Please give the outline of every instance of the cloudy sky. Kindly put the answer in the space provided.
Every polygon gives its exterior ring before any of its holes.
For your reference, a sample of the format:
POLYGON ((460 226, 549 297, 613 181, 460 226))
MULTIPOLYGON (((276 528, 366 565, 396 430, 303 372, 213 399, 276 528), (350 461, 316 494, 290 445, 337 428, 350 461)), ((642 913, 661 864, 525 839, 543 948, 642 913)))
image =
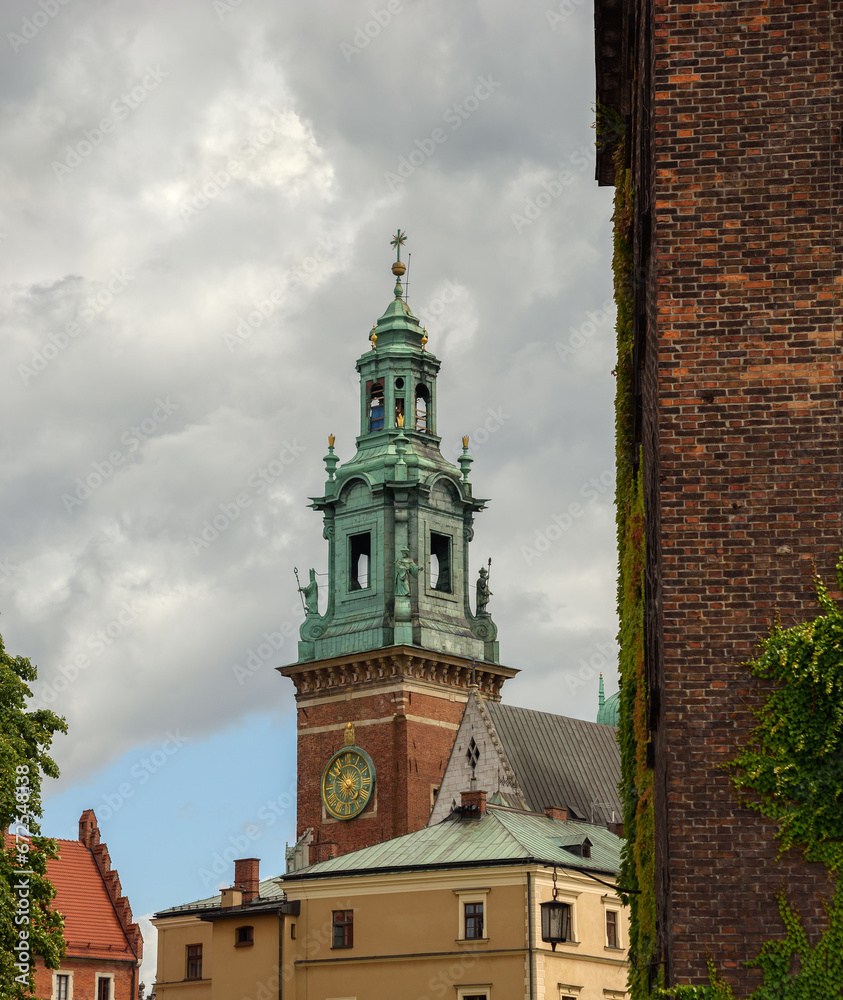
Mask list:
POLYGON ((455 459, 463 433, 471 435, 475 492, 493 501, 477 520, 472 571, 490 556, 502 662, 522 671, 503 694, 509 703, 593 719, 599 669, 614 677, 613 355, 610 254, 611 191, 593 181, 593 20, 585 0, 507 2, 222 0, 13 0, 3 4, 1 249, 4 259, 3 465, 0 624, 9 652, 27 655, 39 666, 38 698, 66 716, 70 733, 53 744, 63 777, 47 786, 46 831, 74 838, 80 811, 93 806, 137 916, 205 895, 232 874, 218 859, 240 846, 250 824, 260 835, 236 855, 260 855, 265 875, 282 872, 284 843, 294 835, 294 706, 292 686, 272 669, 295 659, 295 644, 279 630, 303 619, 292 568, 327 568, 320 519, 305 503, 323 490, 326 436, 334 431, 341 460, 353 455, 358 408, 354 364, 392 293, 390 236, 398 226, 409 234, 411 306, 426 322, 432 353, 440 357, 439 424, 444 455, 455 459), (269 640, 277 647, 245 681, 235 668, 269 640))

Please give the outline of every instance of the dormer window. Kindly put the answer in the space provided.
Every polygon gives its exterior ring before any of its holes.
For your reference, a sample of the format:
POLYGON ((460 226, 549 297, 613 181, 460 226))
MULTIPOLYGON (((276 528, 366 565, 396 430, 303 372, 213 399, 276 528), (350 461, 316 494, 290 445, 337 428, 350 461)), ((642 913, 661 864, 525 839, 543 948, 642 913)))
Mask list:
POLYGON ((416 388, 415 411, 415 430, 426 432, 428 427, 429 391, 423 384, 419 384, 416 388))
POLYGON ((369 431, 374 432, 383 430, 384 426, 384 391, 383 386, 379 383, 374 383, 371 387, 369 395, 369 431))

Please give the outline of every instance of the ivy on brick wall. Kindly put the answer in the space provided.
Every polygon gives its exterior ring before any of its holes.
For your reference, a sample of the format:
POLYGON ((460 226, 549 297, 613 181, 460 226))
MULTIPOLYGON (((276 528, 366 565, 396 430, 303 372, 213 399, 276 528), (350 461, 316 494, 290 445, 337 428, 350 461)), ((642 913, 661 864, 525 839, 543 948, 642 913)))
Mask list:
MULTIPOLYGON (((828 869, 830 882, 827 929, 812 948, 796 911, 788 904, 785 891, 777 898, 786 933, 784 938, 766 942, 754 964, 762 970, 764 984, 752 994, 752 1000, 822 1000, 843 996, 843 884, 839 881, 843 862, 843 609, 830 595, 824 580, 814 574, 820 614, 812 620, 786 628, 778 622, 761 645, 761 653, 750 665, 753 675, 773 684, 747 746, 732 764, 732 780, 745 805, 776 822, 781 851, 800 849, 807 861, 820 863, 828 869)), ((843 557, 837 563, 838 584, 843 591, 843 557)))
POLYGON ((614 296, 617 308, 616 428, 616 506, 619 571, 618 585, 620 704, 618 737, 620 746, 622 781, 621 791, 625 837, 622 854, 620 884, 636 891, 624 897, 630 908, 629 983, 633 1000, 649 997, 648 970, 657 953, 654 883, 654 840, 652 786, 652 771, 647 767, 646 750, 647 740, 643 634, 645 542, 643 493, 640 471, 636 469, 633 435, 633 330, 634 286, 632 245, 633 189, 629 171, 624 168, 622 142, 615 152, 614 242, 613 247, 614 296))
MULTIPOLYGON (((820 615, 813 620, 787 629, 778 623, 762 645, 761 655, 749 665, 754 675, 774 684, 748 745, 732 765, 733 781, 747 806, 776 821, 782 850, 801 849, 807 860, 822 863, 829 869, 830 886, 827 929, 812 948, 799 918, 783 893, 777 898, 786 936, 766 943, 752 964, 762 970, 763 984, 746 1000, 826 1000, 843 996, 843 882, 838 881, 843 861, 843 612, 818 576, 816 581, 820 615)), ((621 142, 616 149, 613 264, 615 301, 617 306, 616 431, 616 506, 619 571, 618 593, 619 633, 621 794, 625 832, 619 884, 638 891, 623 897, 630 908, 629 982, 631 1000, 736 1000, 718 970, 709 963, 710 986, 664 986, 657 954, 654 854, 653 775, 647 763, 646 683, 644 669, 644 611, 645 515, 640 467, 636 469, 632 424, 634 403, 632 369, 634 285, 632 235, 634 193, 621 142)), ((838 580, 843 591, 843 557, 838 564, 838 580)), ((616 120, 602 126, 618 133, 616 120)), ((598 108, 598 139, 604 109, 598 108)))
MULTIPOLYGON (((814 576, 820 613, 815 619, 786 628, 778 622, 761 645, 761 654, 748 665, 755 676, 771 684, 767 698, 757 713, 758 722, 741 754, 731 764, 733 784, 745 805, 776 822, 781 851, 800 850, 807 861, 824 864, 829 873, 828 921, 825 931, 812 947, 799 917, 784 891, 776 897, 786 935, 765 943, 756 959, 746 964, 761 968, 763 983, 747 1000, 826 1000, 843 997, 843 883, 840 878, 843 861, 843 610, 831 597, 821 577, 814 576)), ((654 992, 654 996, 682 1000, 735 1000, 710 965, 711 987, 682 986, 654 992)), ((837 565, 838 584, 843 591, 843 557, 837 565)))

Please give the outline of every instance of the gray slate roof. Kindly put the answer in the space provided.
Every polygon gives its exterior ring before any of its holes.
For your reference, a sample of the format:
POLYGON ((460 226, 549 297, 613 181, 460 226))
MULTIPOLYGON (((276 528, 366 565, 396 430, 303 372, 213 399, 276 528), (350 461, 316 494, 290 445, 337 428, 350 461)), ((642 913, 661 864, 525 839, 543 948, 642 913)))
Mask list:
POLYGON ((502 864, 545 863, 564 868, 613 874, 619 871, 621 840, 605 828, 581 822, 552 820, 545 816, 514 811, 490 806, 482 818, 468 817, 453 812, 445 821, 412 833, 316 864, 284 877, 284 883, 315 878, 366 875, 385 872, 496 866, 502 864), (565 849, 565 845, 581 844, 586 837, 592 842, 591 857, 583 858, 565 849))
POLYGON ((514 771, 528 808, 540 813, 548 806, 568 807, 578 818, 591 821, 605 823, 621 821, 622 817, 617 785, 620 777, 620 761, 615 729, 609 726, 485 700, 482 707, 487 711, 502 744, 506 758, 514 771))

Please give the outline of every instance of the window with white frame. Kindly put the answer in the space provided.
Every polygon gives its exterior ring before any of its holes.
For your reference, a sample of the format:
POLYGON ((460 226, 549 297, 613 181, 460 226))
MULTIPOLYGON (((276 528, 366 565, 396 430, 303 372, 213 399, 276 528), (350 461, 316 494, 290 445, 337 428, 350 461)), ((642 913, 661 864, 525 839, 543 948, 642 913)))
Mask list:
POLYGON ((581 995, 582 987, 569 984, 558 983, 558 1000, 579 1000, 581 995))
POLYGON ((96 978, 96 1000, 114 1000, 114 976, 110 974, 98 974, 96 978))
POLYGON ((73 996, 73 973, 60 970, 53 974, 53 1000, 72 1000, 73 996))
POLYGON ((488 896, 490 891, 487 887, 479 889, 453 890, 458 899, 458 922, 457 941, 486 941, 490 938, 489 929, 488 896))
POLYGON ((456 992, 457 1000, 490 1000, 491 984, 476 984, 460 987, 456 987, 456 992))
POLYGON ((604 947, 609 950, 622 950, 624 946, 621 937, 621 906, 620 899, 605 894, 602 898, 604 909, 604 924, 605 930, 604 947))

